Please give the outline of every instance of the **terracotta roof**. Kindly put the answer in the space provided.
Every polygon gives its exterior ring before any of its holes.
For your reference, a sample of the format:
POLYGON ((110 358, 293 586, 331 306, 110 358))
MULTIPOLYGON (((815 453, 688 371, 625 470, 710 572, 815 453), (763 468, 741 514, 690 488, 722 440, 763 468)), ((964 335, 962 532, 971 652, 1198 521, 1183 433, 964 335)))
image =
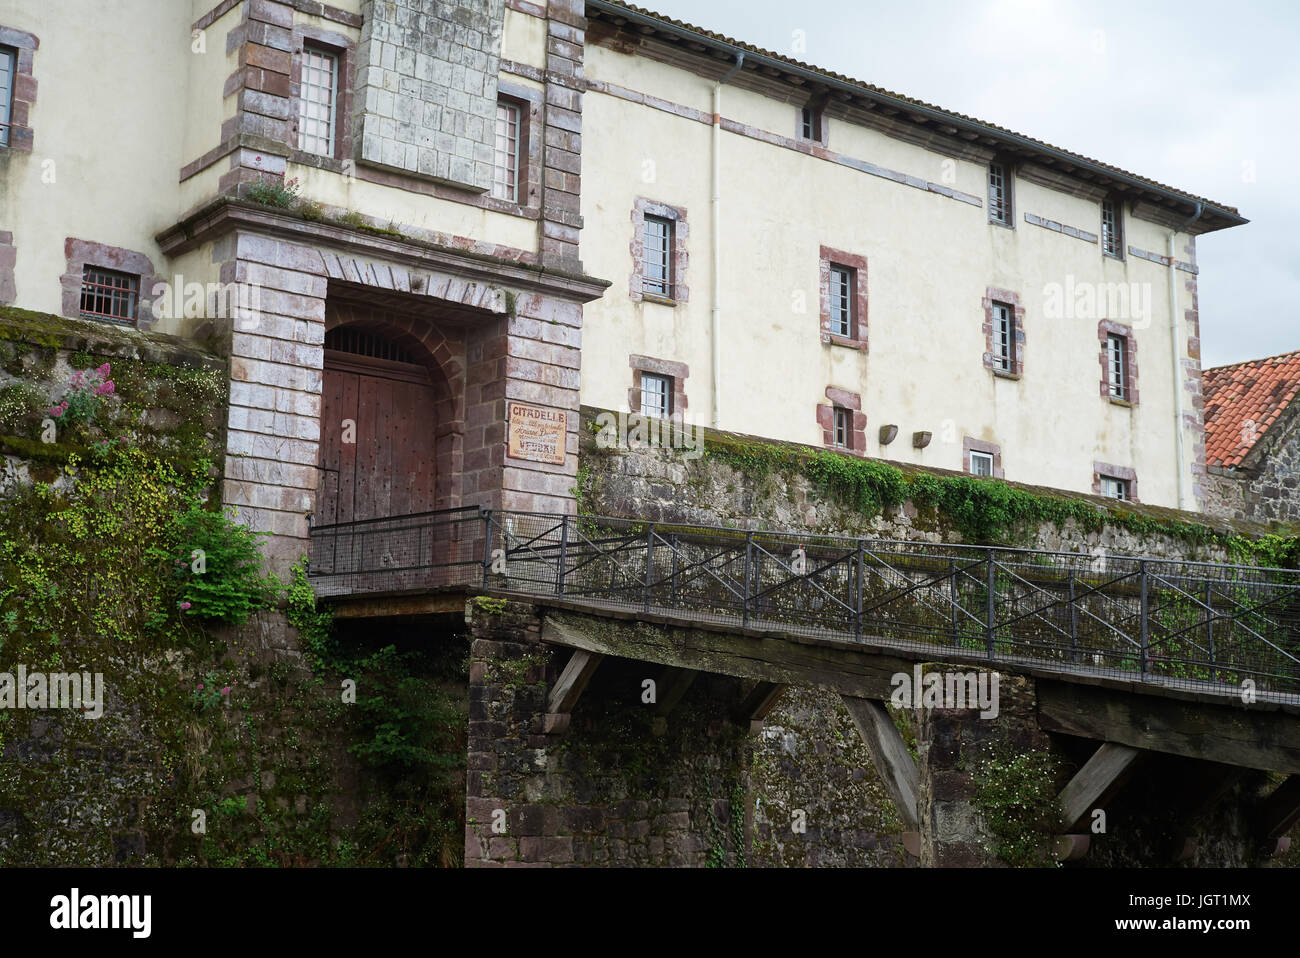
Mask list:
POLYGON ((943 114, 947 117, 977 125, 986 129, 1074 159, 1080 163, 1092 166, 1151 187, 1215 209, 1242 223, 1247 222, 1236 208, 1155 181, 1088 157, 1052 145, 1017 132, 860 81, 839 73, 808 64, 793 58, 746 43, 620 0, 600 0, 600 3, 588 3, 588 15, 602 7, 637 14, 726 45, 817 74, 829 79, 860 88, 864 93, 877 95, 943 114))
POLYGON ((1300 391, 1300 349, 1287 354, 1204 370, 1203 379, 1207 466, 1237 467, 1267 431, 1285 412, 1300 391))

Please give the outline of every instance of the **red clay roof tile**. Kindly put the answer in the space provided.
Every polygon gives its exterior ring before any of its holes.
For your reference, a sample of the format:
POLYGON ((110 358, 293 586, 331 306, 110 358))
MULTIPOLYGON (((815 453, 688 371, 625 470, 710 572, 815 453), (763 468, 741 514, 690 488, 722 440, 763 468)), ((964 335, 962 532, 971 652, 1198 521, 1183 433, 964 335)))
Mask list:
POLYGON ((1300 349, 1283 355, 1204 370, 1203 378, 1206 443, 1206 461, 1209 466, 1234 467, 1239 465, 1300 392, 1300 349))

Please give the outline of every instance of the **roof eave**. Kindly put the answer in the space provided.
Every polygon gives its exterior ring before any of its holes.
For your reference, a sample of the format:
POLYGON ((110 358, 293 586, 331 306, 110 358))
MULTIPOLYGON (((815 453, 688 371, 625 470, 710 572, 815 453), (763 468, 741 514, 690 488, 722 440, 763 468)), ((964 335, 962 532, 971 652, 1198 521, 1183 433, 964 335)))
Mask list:
POLYGON ((587 7, 626 18, 630 22, 653 28, 734 56, 744 55, 746 66, 766 66, 831 89, 837 89, 867 98, 903 113, 914 114, 996 141, 1005 147, 1032 153, 1149 194, 1154 194, 1186 208, 1189 222, 1196 219, 1202 233, 1249 223, 1248 219, 1233 211, 1188 194, 1164 188, 1152 182, 1111 169, 1082 157, 976 121, 891 95, 863 85, 852 83, 762 52, 735 44, 629 8, 612 0, 587 0, 587 7))

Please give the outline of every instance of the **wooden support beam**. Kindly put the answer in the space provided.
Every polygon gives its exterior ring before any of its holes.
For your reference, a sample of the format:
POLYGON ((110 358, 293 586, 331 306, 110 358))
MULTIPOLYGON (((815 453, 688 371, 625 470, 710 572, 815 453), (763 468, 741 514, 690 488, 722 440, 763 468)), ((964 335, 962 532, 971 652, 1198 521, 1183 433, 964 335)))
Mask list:
POLYGON ((670 666, 663 669, 657 681, 657 694, 655 712, 657 716, 666 717, 677 705, 700 673, 694 670, 679 668, 670 666))
POLYGON ((1259 812, 1257 829, 1261 837, 1268 839, 1279 839, 1300 820, 1300 775, 1293 774, 1272 792, 1264 802, 1259 812))
POLYGON ((733 712, 734 720, 741 725, 747 725, 752 733, 760 732, 766 716, 776 704, 788 686, 783 684, 761 681, 760 680, 733 712))
POLYGON ((549 696, 547 714, 544 719, 544 732, 558 734, 567 730, 570 715, 602 659, 604 655, 576 649, 559 677, 549 696))
POLYGON ((919 811, 918 806, 919 788, 917 767, 898 730, 882 701, 842 695, 842 699, 867 747, 874 765, 908 830, 919 831, 919 811))
POLYGON ((1101 745, 1093 755, 1075 775, 1062 791, 1059 798, 1067 831, 1073 831, 1076 825, 1083 825, 1094 809, 1101 807, 1120 788, 1141 752, 1135 748, 1108 742, 1101 745))
POLYGON ((1037 683, 1039 722, 1044 730, 1241 767, 1300 774, 1300 722, 1291 708, 1260 704, 1245 706, 1228 699, 1221 704, 1187 702, 1155 695, 1136 695, 1098 686, 1044 680, 1037 683))

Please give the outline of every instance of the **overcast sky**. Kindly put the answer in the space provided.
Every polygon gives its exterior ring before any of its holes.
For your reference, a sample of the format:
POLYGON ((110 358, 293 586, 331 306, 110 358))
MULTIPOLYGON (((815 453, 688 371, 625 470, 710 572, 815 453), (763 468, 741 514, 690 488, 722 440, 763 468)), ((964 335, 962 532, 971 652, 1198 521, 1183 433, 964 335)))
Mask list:
POLYGON ((1300 349, 1300 246, 1295 235, 1300 206, 1300 5, 1293 0, 1264 3, 1028 0, 910 1, 904 4, 844 0, 639 0, 657 12, 1001 126, 1238 209, 1251 223, 1198 237, 1199 297, 1204 366, 1218 365, 1300 349), (791 48, 796 30, 805 32, 806 54, 791 48))

